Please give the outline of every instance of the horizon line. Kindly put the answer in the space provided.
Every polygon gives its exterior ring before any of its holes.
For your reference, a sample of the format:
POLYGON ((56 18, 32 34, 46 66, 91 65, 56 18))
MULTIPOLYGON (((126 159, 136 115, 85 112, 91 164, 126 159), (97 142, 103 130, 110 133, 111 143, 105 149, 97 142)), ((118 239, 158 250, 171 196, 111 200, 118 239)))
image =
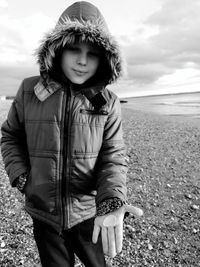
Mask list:
MULTIPOLYGON (((155 94, 145 95, 129 96, 119 97, 120 100, 123 99, 135 98, 146 97, 159 96, 174 95, 187 94, 191 94, 200 93, 200 91, 193 91, 191 92, 179 92, 171 93, 155 94)), ((15 95, 0 95, 0 100, 11 100, 15 98, 15 95)))
POLYGON ((146 97, 159 96, 174 95, 187 94, 191 94, 200 93, 200 91, 194 91, 190 92, 181 92, 169 93, 157 94, 143 95, 133 96, 129 96, 119 97, 119 99, 123 99, 134 98, 146 97))

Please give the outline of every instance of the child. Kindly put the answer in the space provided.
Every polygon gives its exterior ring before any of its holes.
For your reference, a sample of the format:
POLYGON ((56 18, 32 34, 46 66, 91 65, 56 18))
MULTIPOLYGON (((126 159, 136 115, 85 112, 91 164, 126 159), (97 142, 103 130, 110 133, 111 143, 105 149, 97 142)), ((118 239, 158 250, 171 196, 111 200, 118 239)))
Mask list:
POLYGON ((122 229, 124 213, 129 210, 137 215, 141 213, 136 208, 125 205, 126 199, 126 172, 125 149, 122 136, 120 106, 118 98, 105 87, 115 81, 121 74, 121 61, 117 45, 109 33, 103 17, 95 6, 85 1, 81 1, 69 6, 62 14, 54 30, 45 37, 37 52, 37 56, 40 69, 40 77, 31 77, 24 80, 21 85, 5 122, 2 127, 2 153, 6 169, 12 186, 18 188, 26 197, 25 209, 33 219, 34 236, 39 252, 42 266, 53 267, 61 267, 74 266, 74 253, 88 267, 106 266, 104 254, 113 257, 122 250, 122 229))

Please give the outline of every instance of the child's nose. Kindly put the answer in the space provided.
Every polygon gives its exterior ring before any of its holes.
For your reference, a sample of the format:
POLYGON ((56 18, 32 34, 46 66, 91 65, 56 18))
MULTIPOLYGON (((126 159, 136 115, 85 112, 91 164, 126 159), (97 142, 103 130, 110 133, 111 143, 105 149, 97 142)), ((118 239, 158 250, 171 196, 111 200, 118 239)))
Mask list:
POLYGON ((85 53, 80 53, 77 60, 77 63, 81 65, 86 65, 87 63, 87 54, 85 53))

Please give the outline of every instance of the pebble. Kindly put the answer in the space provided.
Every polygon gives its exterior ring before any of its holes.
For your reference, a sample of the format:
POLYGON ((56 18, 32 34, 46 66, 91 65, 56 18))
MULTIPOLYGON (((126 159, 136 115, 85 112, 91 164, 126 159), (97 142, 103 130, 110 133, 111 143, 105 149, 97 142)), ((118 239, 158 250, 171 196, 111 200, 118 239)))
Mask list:
POLYGON ((2 240, 1 245, 0 247, 3 248, 6 246, 5 242, 3 241, 2 240))
POLYGON ((128 231, 133 232, 135 232, 135 228, 130 225, 126 225, 126 227, 125 227, 128 231))
POLYGON ((190 207, 194 210, 199 210, 199 206, 195 205, 193 205, 190 207))
POLYGON ((188 230, 187 226, 186 225, 182 225, 182 227, 184 230, 188 230))
POLYGON ((192 196, 189 194, 185 194, 185 198, 190 199, 192 199, 192 196))
POLYGON ((178 241, 175 236, 174 238, 173 236, 174 242, 176 245, 178 242, 178 241))
POLYGON ((153 247, 149 242, 148 247, 148 249, 151 250, 153 249, 153 247))

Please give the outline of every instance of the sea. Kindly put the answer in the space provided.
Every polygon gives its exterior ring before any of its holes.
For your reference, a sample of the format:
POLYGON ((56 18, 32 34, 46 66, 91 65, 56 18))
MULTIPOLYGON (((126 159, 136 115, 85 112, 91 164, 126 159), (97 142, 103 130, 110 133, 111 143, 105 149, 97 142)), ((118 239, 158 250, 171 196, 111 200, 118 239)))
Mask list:
POLYGON ((122 107, 125 107, 149 113, 155 113, 163 115, 172 116, 177 116, 194 119, 198 119, 198 120, 200 124, 200 92, 197 92, 193 93, 186 93, 176 94, 160 95, 150 96, 136 97, 121 99, 122 105, 122 107))

